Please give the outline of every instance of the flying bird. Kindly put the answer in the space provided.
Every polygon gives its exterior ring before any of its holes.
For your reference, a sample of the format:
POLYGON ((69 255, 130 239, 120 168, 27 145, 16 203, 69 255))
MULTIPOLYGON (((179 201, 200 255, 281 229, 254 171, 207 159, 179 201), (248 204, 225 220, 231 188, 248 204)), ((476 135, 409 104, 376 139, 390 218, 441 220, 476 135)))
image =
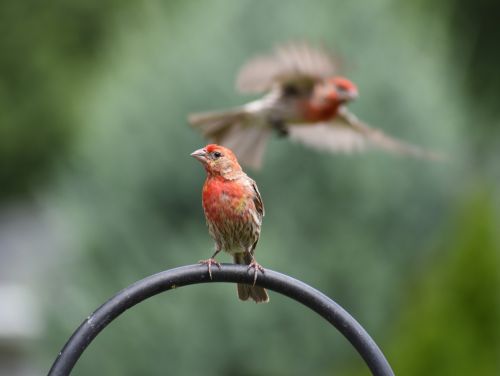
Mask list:
POLYGON ((279 45, 271 54, 258 56, 250 60, 241 68, 236 81, 236 88, 242 93, 266 93, 262 98, 232 109, 193 114, 189 115, 189 122, 196 128, 210 141, 231 148, 238 157, 241 163, 256 169, 260 168, 267 141, 273 132, 316 149, 337 153, 359 151, 371 148, 377 148, 393 153, 429 159, 440 159, 439 155, 396 139, 364 123, 348 110, 347 105, 358 97, 358 90, 355 84, 345 78, 338 75, 334 60, 325 49, 313 47, 306 42, 279 45))
POLYGON ((203 164, 207 174, 202 193, 202 204, 210 234, 215 242, 215 253, 208 259, 199 262, 207 265, 210 277, 212 276, 211 267, 215 265, 220 268, 220 264, 214 258, 222 249, 232 255, 236 264, 248 265, 248 269, 254 269, 254 285, 237 284, 238 297, 242 300, 251 299, 258 303, 270 301, 265 289, 255 285, 258 271, 264 272, 263 268, 255 261, 254 252, 260 236, 262 221, 264 214, 264 205, 256 183, 244 173, 234 154, 230 149, 215 144, 211 144, 201 149, 194 151, 191 155, 203 164))

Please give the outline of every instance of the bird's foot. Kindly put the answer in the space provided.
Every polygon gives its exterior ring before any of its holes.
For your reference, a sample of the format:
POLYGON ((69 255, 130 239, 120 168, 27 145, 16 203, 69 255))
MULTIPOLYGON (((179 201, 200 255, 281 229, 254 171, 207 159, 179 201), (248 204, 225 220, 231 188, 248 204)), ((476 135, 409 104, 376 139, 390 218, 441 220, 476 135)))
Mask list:
POLYGON ((286 122, 281 119, 277 118, 270 118, 269 121, 272 127, 276 132, 279 137, 286 137, 289 135, 289 131, 286 122))
POLYGON ((255 261, 252 261, 248 266, 248 270, 251 270, 249 269, 254 268, 254 279, 253 286, 255 286, 257 279, 258 270, 264 274, 265 273, 265 269, 259 264, 255 261))
POLYGON ((289 136, 289 132, 287 128, 284 125, 283 127, 277 128, 276 129, 276 130, 278 137, 283 138, 289 136))
POLYGON ((212 274, 211 267, 212 265, 216 265, 220 270, 222 265, 213 258, 210 258, 206 260, 201 260, 198 262, 202 264, 208 266, 208 271, 210 279, 212 279, 212 274))

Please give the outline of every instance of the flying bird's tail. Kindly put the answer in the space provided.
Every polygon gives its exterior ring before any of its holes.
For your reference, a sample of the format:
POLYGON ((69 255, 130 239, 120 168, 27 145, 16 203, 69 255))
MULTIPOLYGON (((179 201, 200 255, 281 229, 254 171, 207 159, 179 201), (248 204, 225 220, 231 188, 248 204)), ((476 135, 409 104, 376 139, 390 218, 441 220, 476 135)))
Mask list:
POLYGON ((229 148, 233 150, 241 164, 248 166, 255 169, 260 169, 267 141, 271 131, 269 128, 261 125, 256 117, 250 114, 242 107, 238 107, 230 110, 191 114, 188 119, 192 126, 200 131, 204 137, 215 143, 229 148))
MULTIPOLYGON (((266 290, 259 286, 243 284, 237 284, 238 298, 244 301, 251 299, 258 303, 263 303, 269 301, 269 297, 266 290)), ((234 254, 234 260, 236 264, 249 265, 252 261, 251 256, 245 253, 234 254)))

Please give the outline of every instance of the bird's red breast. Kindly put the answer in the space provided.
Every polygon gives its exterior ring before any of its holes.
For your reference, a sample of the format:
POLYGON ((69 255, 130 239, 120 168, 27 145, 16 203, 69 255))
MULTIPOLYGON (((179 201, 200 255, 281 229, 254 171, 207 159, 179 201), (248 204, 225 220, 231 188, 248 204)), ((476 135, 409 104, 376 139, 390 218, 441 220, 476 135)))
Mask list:
POLYGON ((333 118, 337 115, 338 110, 340 103, 324 102, 317 101, 311 100, 307 100, 302 105, 302 109, 305 122, 310 123, 326 122, 333 118))
POLYGON ((305 122, 310 123, 327 122, 336 116, 339 108, 342 103, 341 97, 333 84, 328 80, 316 84, 310 96, 299 102, 305 122))
POLYGON ((226 221, 233 221, 238 219, 245 215, 245 211, 249 210, 253 204, 253 200, 251 196, 251 192, 248 191, 247 187, 237 180, 227 180, 219 176, 208 176, 205 182, 202 193, 202 200, 207 220, 216 223, 220 223, 226 221))

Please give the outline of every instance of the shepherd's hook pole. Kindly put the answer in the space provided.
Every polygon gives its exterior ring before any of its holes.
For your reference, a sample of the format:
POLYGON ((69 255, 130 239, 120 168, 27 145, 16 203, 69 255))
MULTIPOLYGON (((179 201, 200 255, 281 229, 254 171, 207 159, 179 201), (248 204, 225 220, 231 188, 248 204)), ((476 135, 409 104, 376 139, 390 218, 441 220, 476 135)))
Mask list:
MULTIPOLYGON (((147 277, 122 290, 100 307, 83 322, 66 343, 51 367, 48 376, 64 376, 69 375, 74 366, 84 351, 94 338, 112 321, 126 310, 148 298, 165 291, 188 285, 211 282, 253 283, 253 271, 249 271, 245 265, 222 264, 222 268, 212 268, 212 280, 208 277, 207 266, 196 264, 168 270, 147 277)), ((308 285, 289 276, 267 269, 264 274, 258 273, 257 285, 285 295, 303 304, 323 317, 342 333, 352 344, 367 364, 373 375, 378 376, 394 376, 393 371, 380 349, 366 331, 351 315, 335 302, 322 293, 308 285)))

